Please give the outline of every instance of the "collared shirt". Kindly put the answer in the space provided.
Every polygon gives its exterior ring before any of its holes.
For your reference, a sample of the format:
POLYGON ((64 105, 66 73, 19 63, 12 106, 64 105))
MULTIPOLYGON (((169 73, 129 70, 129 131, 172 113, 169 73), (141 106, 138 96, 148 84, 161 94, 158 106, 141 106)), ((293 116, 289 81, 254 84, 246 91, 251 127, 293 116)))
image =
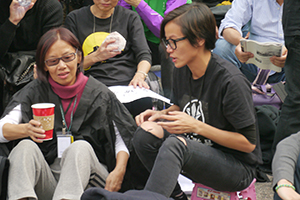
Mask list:
POLYGON ((260 42, 278 42, 284 44, 284 38, 282 25, 282 21, 283 3, 281 6, 274 0, 234 0, 231 9, 227 12, 224 19, 223 19, 219 28, 219 34, 221 34, 224 29, 230 27, 236 29, 242 36, 242 27, 246 24, 251 20, 250 30, 250 34, 249 39, 251 39, 260 42))

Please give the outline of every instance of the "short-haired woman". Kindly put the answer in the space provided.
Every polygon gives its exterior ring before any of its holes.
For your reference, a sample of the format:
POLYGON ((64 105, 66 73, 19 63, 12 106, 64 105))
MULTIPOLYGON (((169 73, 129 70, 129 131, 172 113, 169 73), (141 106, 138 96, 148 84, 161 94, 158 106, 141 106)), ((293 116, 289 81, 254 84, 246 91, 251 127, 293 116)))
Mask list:
POLYGON ((170 12, 164 19, 161 26, 161 39, 165 43, 167 52, 172 59, 175 65, 173 80, 173 92, 171 100, 175 104, 165 110, 159 111, 147 110, 136 117, 136 122, 139 127, 134 135, 133 144, 138 156, 150 173, 145 189, 178 199, 186 199, 185 195, 177 184, 177 178, 180 173, 197 182, 221 191, 238 191, 247 188, 255 177, 256 164, 261 163, 261 157, 256 120, 252 99, 250 84, 242 73, 234 66, 211 52, 216 41, 215 34, 216 23, 213 15, 206 5, 199 3, 193 3, 189 5, 184 5, 170 12))

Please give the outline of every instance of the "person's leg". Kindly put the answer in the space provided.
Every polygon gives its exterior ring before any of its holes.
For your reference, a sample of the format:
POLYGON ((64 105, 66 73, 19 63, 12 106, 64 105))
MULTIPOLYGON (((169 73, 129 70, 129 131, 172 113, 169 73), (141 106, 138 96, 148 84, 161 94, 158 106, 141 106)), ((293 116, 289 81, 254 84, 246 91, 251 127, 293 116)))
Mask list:
POLYGON ((24 198, 36 199, 51 200, 57 183, 53 175, 49 166, 45 160, 43 155, 39 148, 33 141, 29 140, 22 140, 12 151, 9 156, 10 163, 8 181, 8 199, 14 200, 24 198))
POLYGON ((274 75, 269 76, 268 81, 267 79, 267 83, 277 83, 281 81, 285 81, 286 80, 285 75, 285 73, 284 68, 281 72, 273 74, 274 75))
MULTIPOLYGON (((170 134, 166 131, 165 131, 159 126, 155 124, 157 123, 151 122, 145 122, 137 129, 134 135, 133 142, 133 144, 135 151, 139 158, 142 163, 148 171, 150 173, 155 161, 157 155, 162 144, 165 140, 170 134)), ((181 195, 185 196, 182 192, 180 186, 176 181, 176 185, 172 192, 172 197, 177 197, 175 196, 181 195)), ((147 177, 150 174, 146 174, 147 177)))
POLYGON ((152 102, 152 98, 148 97, 146 97, 144 98, 138 99, 134 101, 127 103, 122 104, 128 109, 128 110, 133 117, 134 118, 142 112, 143 112, 148 109, 152 109, 153 104, 152 102))
POLYGON ((238 59, 235 54, 235 50, 236 46, 226 41, 225 39, 221 38, 217 40, 215 49, 212 52, 218 55, 222 58, 229 61, 233 64, 238 67, 247 78, 250 82, 253 82, 257 74, 258 70, 256 66, 252 64, 249 64, 241 63, 238 59))
POLYGON ((105 187, 105 181, 108 175, 108 171, 98 160, 91 145, 87 141, 80 140, 71 144, 64 152, 62 156, 61 163, 61 172, 60 177, 52 200, 71 199, 80 199, 80 197, 89 183, 91 178, 96 178, 99 187, 105 187))
POLYGON ((160 149, 148 180, 145 189, 162 194, 168 197, 172 192, 177 181, 178 176, 181 172, 194 181, 221 191, 237 191, 242 190, 249 186, 253 179, 255 170, 242 163, 229 154, 224 153, 221 151, 214 148, 198 142, 190 140, 180 139, 174 135, 165 140, 160 149), (182 140, 186 142, 185 144, 182 140))
POLYGON ((276 146, 281 140, 290 135, 299 131, 300 129, 300 77, 300 36, 293 37, 286 37, 285 39, 288 52, 287 58, 285 64, 284 71, 285 69, 286 82, 285 89, 287 93, 287 96, 282 106, 281 112, 276 132, 274 137, 273 148, 273 152, 275 152, 276 146))

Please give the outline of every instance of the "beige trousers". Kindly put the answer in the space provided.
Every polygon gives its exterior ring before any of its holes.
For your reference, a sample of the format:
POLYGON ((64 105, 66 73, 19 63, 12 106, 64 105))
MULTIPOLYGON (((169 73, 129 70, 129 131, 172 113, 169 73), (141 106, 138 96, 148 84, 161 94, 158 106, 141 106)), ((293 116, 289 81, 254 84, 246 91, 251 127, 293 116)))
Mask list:
POLYGON ((74 141, 64 152, 61 159, 57 158, 51 166, 46 162, 42 153, 36 143, 30 140, 22 140, 12 151, 9 156, 10 163, 8 183, 8 200, 15 200, 23 198, 46 200, 57 200, 66 199, 79 200, 82 194, 92 180, 90 179, 97 179, 96 184, 91 184, 94 185, 105 187, 105 181, 108 175, 106 167, 99 162, 95 154, 93 149, 89 143, 83 140, 74 141))

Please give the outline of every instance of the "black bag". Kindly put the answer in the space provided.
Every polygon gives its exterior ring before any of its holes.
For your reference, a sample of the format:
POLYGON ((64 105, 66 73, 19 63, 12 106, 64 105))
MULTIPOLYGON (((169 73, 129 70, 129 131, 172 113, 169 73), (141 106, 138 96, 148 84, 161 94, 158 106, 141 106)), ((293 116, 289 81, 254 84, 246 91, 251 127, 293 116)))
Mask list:
POLYGON ((7 192, 7 185, 8 177, 9 161, 7 157, 9 153, 9 151, 5 143, 1 143, 0 146, 0 200, 6 200, 7 192))
POLYGON ((8 176, 9 162, 8 158, 4 156, 0 156, 0 187, 0 200, 5 200, 7 195, 7 186, 8 176))
MULTIPOLYGON (((161 84, 159 80, 159 79, 154 72, 150 71, 149 71, 145 81, 149 86, 152 91, 163 96, 163 92, 161 84)), ((155 106, 157 110, 162 110, 163 108, 163 104, 164 104, 161 100, 155 99, 152 100, 152 101, 154 108, 155 106)))
POLYGON ((4 57, 0 62, 0 66, 2 71, 4 75, 3 80, 4 78, 3 87, 3 108, 5 108, 8 103, 9 102, 12 95, 23 87, 32 80, 33 80, 33 70, 35 62, 35 51, 22 51, 18 52, 12 53, 7 53, 4 57))

